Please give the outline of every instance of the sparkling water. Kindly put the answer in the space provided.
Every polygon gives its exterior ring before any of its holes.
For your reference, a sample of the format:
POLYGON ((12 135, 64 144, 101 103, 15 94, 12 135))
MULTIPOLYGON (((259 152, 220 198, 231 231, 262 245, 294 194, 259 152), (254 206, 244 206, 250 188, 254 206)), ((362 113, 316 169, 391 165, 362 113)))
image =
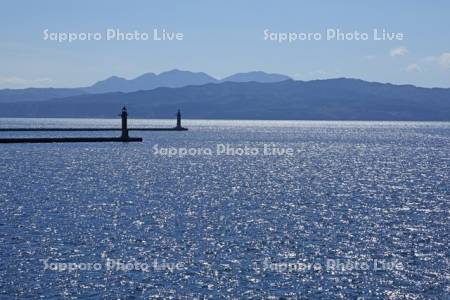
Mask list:
MULTIPOLYGON (((444 299, 449 293, 450 123, 374 122, 214 121, 186 120, 183 125, 190 129, 186 132, 130 132, 131 136, 143 136, 144 143, 8 144, 0 145, 0 298, 87 298, 240 299, 319 298, 326 299, 376 299, 444 299), (249 154, 216 154, 218 144, 238 149, 247 147, 261 151, 249 154), (187 155, 155 153, 155 147, 162 149, 210 149, 211 153, 192 153, 187 155), (291 154, 265 155, 261 150, 265 147, 294 150, 291 154)), ((0 119, 0 127, 104 127, 119 126, 119 120, 31 119, 0 119)), ((0 137, 23 136, 118 136, 120 132, 1 132, 0 137)), ((130 120, 130 127, 173 127, 173 120, 130 120)))

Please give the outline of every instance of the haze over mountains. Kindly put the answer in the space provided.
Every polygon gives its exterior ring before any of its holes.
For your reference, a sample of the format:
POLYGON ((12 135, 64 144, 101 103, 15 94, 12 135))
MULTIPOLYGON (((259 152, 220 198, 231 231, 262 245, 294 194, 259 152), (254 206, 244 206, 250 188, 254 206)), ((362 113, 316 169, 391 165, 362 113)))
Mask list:
POLYGON ((102 81, 96 83, 90 87, 84 88, 84 90, 90 93, 124 92, 130 92, 142 90, 149 90, 160 87, 171 87, 173 88, 191 85, 201 85, 209 83, 214 83, 220 81, 213 77, 201 72, 196 73, 187 71, 175 70, 164 72, 159 74, 147 73, 130 80, 121 77, 113 76, 102 81))
POLYGON ((136 78, 128 80, 120 77, 114 76, 102 81, 96 83, 90 87, 82 89, 85 91, 91 93, 124 92, 130 92, 142 90, 149 90, 161 87, 169 87, 174 88, 192 85, 201 85, 209 83, 215 83, 231 81, 234 82, 277 82, 291 79, 290 77, 279 74, 270 74, 263 72, 258 72, 238 73, 225 78, 221 80, 219 80, 205 73, 201 72, 193 73, 195 72, 176 70, 165 72, 159 74, 149 73, 144 74, 136 78))
POLYGON ((193 72, 174 69, 170 71, 159 73, 161 74, 147 73, 139 76, 133 79, 127 79, 120 77, 112 76, 104 80, 99 81, 88 87, 72 88, 39 88, 17 89, 8 89, 0 90, 0 103, 11 102, 40 101, 85 94, 95 94, 115 92, 132 92, 142 90, 149 90, 161 87, 169 87, 174 88, 192 85, 201 85, 209 83, 216 83, 229 81, 236 82, 277 82, 291 79, 290 77, 279 74, 269 74, 261 71, 244 73, 237 73, 220 80, 202 72, 193 72))
POLYGON ((6 89, 0 90, 0 103, 4 103, 9 102, 13 103, 16 102, 24 102, 43 101, 58 98, 80 95, 88 93, 81 89, 65 88, 27 88, 25 89, 6 89))
MULTIPOLYGON (((18 101, 11 103, 0 103, 0 117, 103 117, 114 118, 122 105, 128 105, 131 118, 171 118, 179 107, 185 118, 224 119, 337 120, 431 120, 450 121, 450 89, 436 88, 422 88, 409 85, 395 85, 370 82, 354 79, 341 78, 325 80, 301 81, 287 80, 275 82, 240 82, 224 81, 179 87, 159 87, 154 89, 131 92, 119 92, 96 94, 86 94, 85 90, 81 90, 83 94, 43 101, 18 101)), ((208 80, 207 74, 197 73, 196 80, 208 80)), ((238 79, 246 80, 246 76, 239 74, 238 79)))
POLYGON ((279 74, 270 74, 260 71, 254 71, 252 72, 242 73, 238 73, 227 77, 221 80, 221 82, 257 82, 266 83, 275 82, 279 82, 287 80, 292 80, 292 78, 288 76, 279 74))

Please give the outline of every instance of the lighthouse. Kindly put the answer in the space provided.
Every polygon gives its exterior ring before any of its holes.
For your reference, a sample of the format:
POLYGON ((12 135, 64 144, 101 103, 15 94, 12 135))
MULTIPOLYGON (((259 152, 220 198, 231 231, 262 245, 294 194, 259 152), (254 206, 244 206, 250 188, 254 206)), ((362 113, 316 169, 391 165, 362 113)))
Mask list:
POLYGON ((177 122, 176 129, 180 129, 182 128, 181 123, 181 113, 179 109, 178 110, 176 115, 177 119, 177 122))
POLYGON ((122 131, 121 138, 124 139, 129 139, 129 136, 127 124, 127 116, 128 118, 127 108, 124 106, 120 115, 118 116, 121 116, 121 125, 122 123, 121 130, 122 131))

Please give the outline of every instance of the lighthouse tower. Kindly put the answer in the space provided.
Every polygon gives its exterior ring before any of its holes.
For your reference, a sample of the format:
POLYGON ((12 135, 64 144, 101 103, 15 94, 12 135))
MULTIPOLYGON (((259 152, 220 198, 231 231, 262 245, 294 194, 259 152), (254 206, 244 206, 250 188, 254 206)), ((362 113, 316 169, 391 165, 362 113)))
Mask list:
POLYGON ((182 128, 181 123, 181 113, 179 109, 178 110, 176 115, 177 119, 177 122, 176 129, 180 129, 182 128))
POLYGON ((121 116, 121 125, 122 123, 121 130, 122 131, 121 138, 124 139, 129 139, 129 134, 127 124, 127 116, 128 118, 127 108, 124 106, 120 115, 118 116, 121 116))

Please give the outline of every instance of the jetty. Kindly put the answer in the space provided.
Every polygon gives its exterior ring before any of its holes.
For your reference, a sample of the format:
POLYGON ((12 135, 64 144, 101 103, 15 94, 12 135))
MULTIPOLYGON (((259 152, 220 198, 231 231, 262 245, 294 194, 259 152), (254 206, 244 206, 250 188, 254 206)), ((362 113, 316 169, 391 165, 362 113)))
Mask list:
POLYGON ((0 128, 0 132, 44 132, 48 131, 57 132, 63 132, 76 131, 85 132, 108 131, 120 131, 121 135, 118 137, 53 137, 31 138, 0 138, 0 144, 5 143, 65 143, 88 142, 142 142, 144 138, 138 137, 129 137, 129 131, 185 131, 189 130, 181 125, 181 113, 179 109, 176 114, 177 120, 176 127, 166 128, 149 128, 145 127, 133 128, 128 128, 128 115, 127 108, 124 106, 121 113, 121 127, 103 128, 96 127, 90 128, 57 128, 53 127, 45 128, 0 128))
POLYGON ((15 143, 65 143, 88 142, 141 142, 144 140, 138 137, 136 138, 130 137, 126 139, 119 137, 64 137, 58 138, 53 138, 0 138, 0 144, 15 143))

